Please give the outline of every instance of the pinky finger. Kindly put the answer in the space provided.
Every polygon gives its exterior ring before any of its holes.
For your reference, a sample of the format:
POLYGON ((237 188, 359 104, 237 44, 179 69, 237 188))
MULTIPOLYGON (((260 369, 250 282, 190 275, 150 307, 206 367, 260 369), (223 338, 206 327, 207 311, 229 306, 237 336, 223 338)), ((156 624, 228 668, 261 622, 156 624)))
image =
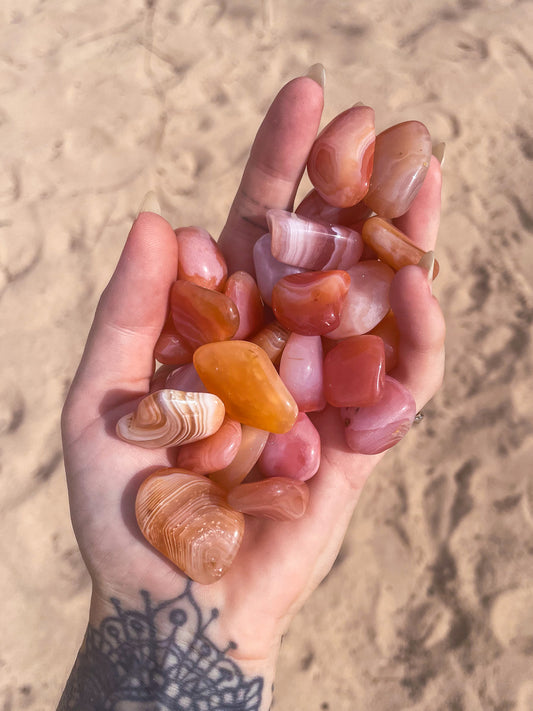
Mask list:
POLYGON ((390 300, 392 309, 395 315, 400 333, 398 364, 391 375, 407 387, 414 396, 418 410, 422 408, 435 394, 442 383, 444 372, 444 355, 445 323, 440 307, 436 299, 432 296, 425 270, 417 266, 406 266, 397 273, 391 285, 390 300))

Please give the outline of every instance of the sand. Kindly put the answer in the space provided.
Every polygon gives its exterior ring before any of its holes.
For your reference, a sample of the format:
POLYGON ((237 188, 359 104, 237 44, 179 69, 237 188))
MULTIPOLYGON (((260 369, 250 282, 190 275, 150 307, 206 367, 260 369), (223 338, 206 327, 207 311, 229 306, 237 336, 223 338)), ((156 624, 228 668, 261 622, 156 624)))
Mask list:
POLYGON ((156 189, 166 215, 175 225, 198 224, 219 233, 257 125, 279 86, 320 60, 328 70, 324 122, 359 99, 376 108, 378 129, 412 117, 426 123, 436 141, 446 141, 444 208, 438 256, 442 270, 434 289, 448 319, 447 370, 444 388, 425 410, 425 418, 383 462, 366 487, 334 569, 296 618, 283 644, 276 685, 275 710, 390 711, 530 711, 533 707, 533 467, 532 288, 533 50, 530 43, 533 3, 522 0, 396 0, 324 3, 311 0, 103 2, 8 0, 0 32, 0 114, 3 167, 0 176, 0 356, 1 360, 0 469, 0 597, 1 601, 0 707, 6 711, 53 709, 67 676, 86 623, 89 584, 70 525, 59 436, 60 408, 78 361, 100 291, 108 279, 141 198, 148 189, 156 189))

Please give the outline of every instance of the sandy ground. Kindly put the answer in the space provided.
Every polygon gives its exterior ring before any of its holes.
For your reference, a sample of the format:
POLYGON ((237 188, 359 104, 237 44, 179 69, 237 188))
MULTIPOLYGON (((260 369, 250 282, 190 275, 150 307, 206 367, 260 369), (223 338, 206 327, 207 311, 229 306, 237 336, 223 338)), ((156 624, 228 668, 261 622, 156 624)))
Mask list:
POLYGON ((532 711, 533 707, 533 394, 531 330, 533 315, 533 209, 530 201, 533 163, 533 3, 526 0, 362 0, 358 2, 301 0, 137 1, 9 0, 0 12, 0 115, 3 170, 0 174, 0 345, 1 366, 0 461, 0 594, 1 604, 0 708, 6 711, 51 709, 56 703, 85 627, 89 585, 69 522, 59 432, 60 407, 79 358, 98 296, 109 276, 143 194, 155 187, 167 217, 176 224, 202 224, 217 235, 236 188, 250 141, 267 106, 281 84, 321 60, 329 71, 324 121, 360 99, 376 108, 378 129, 411 117, 425 121, 436 141, 446 141, 444 208, 439 251, 441 273, 434 289, 448 318, 446 386, 425 411, 426 417, 381 466, 367 486, 335 568, 295 620, 284 643, 276 685, 276 710, 532 711))

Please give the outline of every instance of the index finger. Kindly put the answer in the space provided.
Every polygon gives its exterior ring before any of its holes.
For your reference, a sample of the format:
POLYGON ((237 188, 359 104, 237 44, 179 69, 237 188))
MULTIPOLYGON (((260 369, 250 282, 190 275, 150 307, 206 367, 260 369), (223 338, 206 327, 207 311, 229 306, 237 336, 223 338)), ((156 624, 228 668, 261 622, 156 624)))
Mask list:
POLYGON ((252 248, 256 240, 268 231, 265 215, 270 208, 291 209, 300 180, 306 165, 308 155, 318 130, 323 106, 323 87, 311 77, 298 77, 283 87, 274 100, 261 125, 251 150, 249 158, 226 224, 218 242, 228 263, 229 271, 243 270, 253 274, 252 248))

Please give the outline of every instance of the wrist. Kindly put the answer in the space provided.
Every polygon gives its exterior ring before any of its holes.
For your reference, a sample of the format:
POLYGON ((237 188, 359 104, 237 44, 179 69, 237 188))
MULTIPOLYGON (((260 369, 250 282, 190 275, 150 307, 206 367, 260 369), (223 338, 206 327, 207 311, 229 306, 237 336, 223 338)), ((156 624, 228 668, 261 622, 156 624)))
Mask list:
POLYGON ((278 645, 272 644, 268 655, 255 657, 236 640, 228 638, 223 614, 198 598, 197 591, 205 591, 189 581, 182 586, 182 592, 169 600, 156 600, 148 591, 140 591, 135 604, 130 600, 112 596, 106 600, 104 596, 93 592, 89 627, 66 693, 74 700, 59 709, 74 708, 86 699, 86 693, 100 694, 94 703, 95 710, 108 701, 140 701, 153 704, 153 708, 179 711, 186 708, 241 708, 253 711, 265 711, 269 708, 278 645))

